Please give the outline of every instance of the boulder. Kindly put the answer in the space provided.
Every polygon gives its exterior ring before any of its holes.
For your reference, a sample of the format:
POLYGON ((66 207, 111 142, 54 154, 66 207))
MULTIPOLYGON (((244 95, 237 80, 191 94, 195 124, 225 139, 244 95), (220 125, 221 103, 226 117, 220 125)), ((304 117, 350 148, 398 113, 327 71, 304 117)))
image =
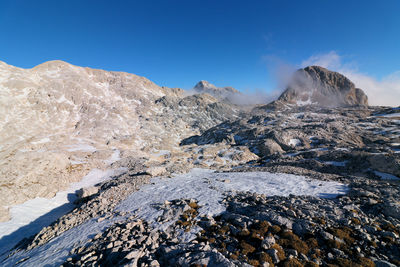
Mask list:
POLYGON ((277 153, 280 154, 284 152, 284 151, 278 143, 272 139, 265 139, 264 141, 257 146, 259 147, 257 147, 261 155, 266 156, 272 155, 277 153))
POLYGON ((98 193, 99 191, 99 187, 93 186, 92 187, 82 188, 76 191, 76 196, 77 194, 78 199, 83 199, 89 197, 98 193))

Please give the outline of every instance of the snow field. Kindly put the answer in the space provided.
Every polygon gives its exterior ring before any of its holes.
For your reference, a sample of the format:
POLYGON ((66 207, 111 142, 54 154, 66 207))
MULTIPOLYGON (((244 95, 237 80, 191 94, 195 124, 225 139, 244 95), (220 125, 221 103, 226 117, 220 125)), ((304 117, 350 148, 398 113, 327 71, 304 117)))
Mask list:
MULTIPOLYGON (((157 177, 151 179, 150 183, 130 195, 116 207, 116 211, 128 212, 126 216, 118 216, 111 219, 99 221, 95 218, 90 220, 83 224, 67 231, 45 244, 28 251, 20 251, 6 259, 0 254, 0 264, 13 265, 22 260, 19 266, 52 266, 61 264, 68 256, 69 250, 82 244, 117 221, 123 221, 132 214, 147 221, 156 229, 164 229, 175 221, 162 224, 155 220, 163 213, 155 207, 167 200, 171 200, 184 198, 197 200, 200 206, 198 215, 215 215, 224 211, 225 207, 221 202, 225 195, 241 191, 248 191, 263 194, 270 196, 274 195, 287 196, 291 194, 298 195, 307 195, 330 198, 349 191, 346 185, 336 182, 329 182, 311 179, 301 176, 286 174, 276 174, 265 172, 245 172, 217 173, 212 170, 202 169, 192 169, 191 172, 170 178, 157 177)), ((182 234, 179 238, 184 242, 193 239, 198 228, 193 228, 191 232, 182 234)))

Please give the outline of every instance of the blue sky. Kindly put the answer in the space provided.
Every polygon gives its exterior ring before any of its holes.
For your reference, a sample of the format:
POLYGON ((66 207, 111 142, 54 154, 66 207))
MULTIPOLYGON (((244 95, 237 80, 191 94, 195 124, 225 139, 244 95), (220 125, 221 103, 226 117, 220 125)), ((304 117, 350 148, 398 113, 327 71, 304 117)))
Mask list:
POLYGON ((12 65, 29 68, 49 60, 60 59, 76 65, 133 73, 144 76, 161 85, 189 89, 199 80, 207 80, 219 86, 229 85, 242 90, 273 90, 276 86, 276 67, 281 64, 297 67, 311 58, 333 53, 340 57, 340 67, 346 65, 378 81, 400 69, 400 1, 329 1, 325 0, 311 1, 191 1, 105 1, 61 0, 43 1, 1 0, 0 5, 0 60, 12 65))

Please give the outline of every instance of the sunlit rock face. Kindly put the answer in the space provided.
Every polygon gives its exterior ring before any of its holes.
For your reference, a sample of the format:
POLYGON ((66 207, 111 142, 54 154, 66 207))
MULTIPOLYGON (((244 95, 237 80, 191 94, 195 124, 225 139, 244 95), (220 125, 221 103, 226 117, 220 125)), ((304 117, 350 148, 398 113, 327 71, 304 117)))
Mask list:
POLYGON ((236 115, 236 111, 229 105, 220 103, 215 98, 195 95, 187 97, 182 89, 161 87, 143 77, 128 73, 99 70, 75 66, 62 61, 50 61, 29 69, 22 69, 0 62, 0 136, 0 221, 8 218, 7 207, 35 197, 50 197, 70 183, 78 180, 93 168, 105 168, 112 162, 111 158, 115 151, 120 152, 120 157, 133 156, 137 158, 144 157, 157 162, 164 160, 150 155, 155 150, 173 150, 183 137, 201 133, 205 129, 213 126, 236 115), (168 99, 170 105, 159 99, 168 99))
POLYGON ((294 73, 294 74, 286 90, 282 94, 277 100, 286 103, 300 105, 305 105, 309 104, 327 107, 360 106, 368 106, 368 99, 365 93, 360 89, 355 87, 354 83, 343 75, 318 66, 309 66, 294 73))

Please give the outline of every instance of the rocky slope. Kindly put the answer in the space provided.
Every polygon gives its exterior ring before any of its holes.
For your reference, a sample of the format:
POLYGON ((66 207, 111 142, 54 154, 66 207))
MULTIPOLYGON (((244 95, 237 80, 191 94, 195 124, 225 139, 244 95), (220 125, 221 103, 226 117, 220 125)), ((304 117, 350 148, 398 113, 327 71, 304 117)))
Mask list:
MULTIPOLYGON (((361 93, 354 99, 355 87, 345 77, 318 67, 309 67, 306 72, 324 85, 318 94, 310 94, 313 104, 307 105, 300 100, 297 93, 289 97, 290 88, 274 103, 245 112, 217 95, 206 94, 207 83, 203 82, 198 94, 187 96, 180 90, 158 87, 150 82, 145 86, 121 83, 111 91, 134 91, 142 103, 110 108, 107 112, 121 111, 122 122, 138 125, 134 130, 123 126, 124 135, 102 133, 108 127, 96 116, 108 102, 101 102, 96 98, 91 100, 87 119, 83 108, 77 128, 72 122, 67 136, 61 139, 55 135, 41 142, 42 153, 53 151, 73 157, 81 156, 91 168, 109 163, 109 168, 125 168, 124 172, 92 187, 80 190, 76 207, 36 234, 19 242, 14 248, 0 246, 0 263, 6 266, 58 265, 69 266, 337 266, 400 266, 400 186, 400 108, 370 107, 361 93), (69 151, 53 144, 53 139, 71 149, 71 135, 88 142, 96 151, 69 151), (115 150, 120 151, 120 157, 112 163, 106 159, 115 150), (202 168, 180 175, 195 167, 202 168)), ((81 74, 92 70, 63 64, 81 74)), ((0 238, 0 244, 11 243, 14 236, 0 238)), ((130 77, 131 74, 100 72, 104 74, 130 77)), ((124 102, 126 97, 121 93, 114 97, 124 102)), ((31 141, 18 138, 26 145, 31 141)), ((29 143, 31 151, 38 148, 29 143)), ((28 73, 32 70, 14 70, 28 73)), ((89 82, 98 76, 89 76, 89 82)))
POLYGON ((340 73, 334 72, 318 66, 309 66, 294 73, 294 74, 287 88, 278 99, 278 103, 283 103, 301 105, 309 105, 311 104, 325 107, 358 106, 368 106, 368 99, 364 92, 360 89, 355 87, 354 83, 340 73))
MULTIPOLYGON (((63 262, 63 266, 121 265, 128 266, 189 266, 193 265, 224 266, 353 266, 395 266, 399 264, 400 226, 399 180, 400 162, 400 134, 399 129, 400 117, 399 108, 337 109, 316 109, 312 107, 301 107, 285 111, 252 114, 230 123, 225 122, 205 132, 200 136, 188 138, 181 146, 185 149, 192 149, 198 156, 191 162, 195 166, 208 166, 209 157, 203 157, 201 150, 212 150, 216 155, 221 150, 244 146, 258 155, 258 159, 241 159, 236 169, 220 175, 208 176, 205 172, 195 179, 205 179, 204 183, 217 192, 221 190, 221 185, 229 187, 235 183, 234 176, 243 179, 252 173, 288 173, 318 180, 317 187, 328 181, 336 181, 347 185, 349 189, 344 195, 297 196, 292 194, 278 196, 235 190, 226 192, 220 203, 225 207, 225 211, 211 215, 203 214, 209 200, 189 194, 193 199, 175 197, 176 190, 161 198, 143 213, 135 209, 137 205, 144 207, 144 201, 135 202, 136 190, 150 179, 141 162, 131 162, 128 173, 98 185, 98 190, 81 201, 77 208, 35 236, 22 242, 4 264, 33 264, 46 253, 46 261, 59 263, 63 262), (145 213, 155 208, 154 219, 146 219, 145 213), (78 232, 79 238, 64 244, 78 232), (188 239, 181 233, 196 234, 188 239), (63 244, 64 248, 55 249, 57 244, 63 244), (49 252, 57 250, 57 255, 49 252)), ((174 178, 161 178, 161 180, 150 180, 152 184, 147 189, 157 195, 159 189, 174 186, 185 188, 181 178, 175 185, 174 178)), ((190 185, 201 191, 192 180, 190 185)), ((151 193, 146 193, 142 197, 151 198, 151 193)))
POLYGON ((79 67, 60 61, 50 61, 30 69, 21 69, 0 62, 0 114, 4 119, 0 121, 0 221, 8 218, 7 207, 35 197, 53 197, 55 193, 81 178, 93 168, 104 169, 111 163, 110 159, 116 150, 122 158, 133 155, 137 158, 145 157, 156 164, 160 164, 164 161, 157 151, 170 151, 174 157, 174 150, 182 138, 202 131, 235 116, 238 112, 237 108, 223 103, 208 95, 194 95, 185 97, 183 90, 160 87, 143 77, 121 72, 111 72, 79 67))

